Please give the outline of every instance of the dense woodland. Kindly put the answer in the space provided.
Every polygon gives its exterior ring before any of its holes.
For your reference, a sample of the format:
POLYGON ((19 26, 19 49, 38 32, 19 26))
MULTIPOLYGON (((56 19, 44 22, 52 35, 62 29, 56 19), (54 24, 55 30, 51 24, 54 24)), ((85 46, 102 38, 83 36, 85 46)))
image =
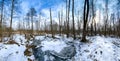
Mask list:
MULTIPOLYGON (((22 17, 22 21, 19 17, 19 13, 21 12, 20 7, 21 0, 0 0, 0 37, 2 38, 6 36, 12 37, 11 36, 14 34, 19 33, 17 34, 34 35, 39 35, 48 34, 52 34, 53 39, 54 37, 54 35, 57 34, 61 35, 66 34, 66 37, 73 37, 74 39, 78 38, 82 38, 82 42, 86 42, 86 36, 102 35, 107 36, 113 36, 120 37, 120 0, 104 0, 104 7, 98 6, 99 5, 95 3, 100 1, 96 0, 84 0, 83 6, 83 10, 77 9, 76 11, 75 8, 76 8, 74 0, 64 0, 65 4, 66 4, 65 6, 66 10, 65 15, 63 15, 64 13, 62 9, 57 13, 52 14, 52 8, 49 8, 49 21, 48 23, 47 18, 43 19, 42 16, 42 12, 39 12, 39 14, 35 14, 37 13, 34 7, 31 7, 24 17, 22 17), (14 30, 12 25, 13 23, 13 19, 17 17, 19 20, 18 29, 14 30), (112 13, 108 13, 110 12, 109 10, 113 8, 109 8, 111 2, 116 2, 113 7, 114 9, 112 13), (53 16, 55 14, 57 14, 58 23, 53 20, 53 16), (96 21, 95 17, 98 15, 99 15, 99 17, 96 21), (36 22, 35 20, 36 16, 39 16, 39 19, 38 17, 36 22), (97 10, 99 10, 99 14, 97 14, 96 13, 97 10), (10 10, 9 13, 9 14, 5 12, 9 12, 6 10, 10 10), (9 25, 8 27, 8 23, 5 22, 8 21, 9 21, 9 25), (103 20, 102 24, 98 21, 102 21, 103 20), (78 35, 83 35, 79 37, 78 35), (44 24, 42 27, 41 24, 44 24), (40 22, 43 21, 44 19, 44 22, 40 22), (102 18, 104 19, 101 19, 102 18)), ((2 42, 2 39, 1 40, 2 42)))

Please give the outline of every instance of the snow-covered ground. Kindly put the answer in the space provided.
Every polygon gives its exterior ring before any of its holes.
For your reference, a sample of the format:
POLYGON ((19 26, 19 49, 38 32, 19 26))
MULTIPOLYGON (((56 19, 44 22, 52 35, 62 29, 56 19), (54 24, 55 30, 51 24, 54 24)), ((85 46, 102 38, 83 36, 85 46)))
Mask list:
POLYGON ((0 44, 0 61, 27 61, 26 57, 24 56, 24 52, 26 48, 24 47, 26 46, 20 46, 22 45, 19 46, 15 44, 11 45, 0 44))
MULTIPOLYGON (((28 61, 28 57, 29 58, 27 55, 26 57, 24 53, 26 49, 26 41, 27 41, 23 35, 15 34, 17 35, 14 35, 12 40, 16 42, 12 42, 6 41, 10 39, 11 38, 6 37, 4 39, 5 41, 1 43, 0 44, 0 61, 28 61)), ((31 60, 35 58, 31 56, 30 57, 31 60)))
MULTIPOLYGON (((84 43, 80 42, 80 39, 74 40, 70 36, 70 38, 63 37, 56 35, 56 38, 54 39, 50 37, 40 36, 35 36, 34 41, 33 39, 34 43, 36 41, 37 43, 34 44, 38 44, 36 48, 40 46, 42 46, 42 51, 48 51, 46 50, 52 51, 56 51, 54 52, 61 53, 59 52, 65 48, 63 47, 67 47, 68 46, 67 42, 73 41, 75 47, 76 53, 73 60, 76 61, 120 61, 120 40, 119 38, 115 38, 100 36, 96 36, 88 37, 86 38, 90 41, 88 43, 84 43), (39 42, 37 42, 37 40, 41 41, 39 42)), ((9 41, 7 41, 0 43, 0 61, 28 61, 28 58, 32 60, 32 61, 35 60, 34 55, 28 56, 25 55, 25 52, 28 47, 26 47, 26 45, 30 45, 32 43, 28 43, 28 41, 29 40, 25 39, 24 35, 19 35, 17 34, 13 36, 13 40, 17 43, 10 44, 6 43, 9 41)), ((3 39, 5 40, 8 38, 3 39)), ((30 51, 32 52, 31 49, 30 51)), ((72 61, 71 59, 70 61, 72 61)))
POLYGON ((76 61, 120 61, 120 55, 119 50, 120 52, 120 47, 117 46, 120 46, 120 39, 113 38, 107 37, 108 38, 99 36, 95 36, 93 37, 88 37, 88 41, 89 39, 90 43, 83 43, 79 42, 75 44, 77 49, 77 51, 76 49, 77 53, 75 57, 76 61), (115 43, 119 44, 117 45, 113 43, 115 43))

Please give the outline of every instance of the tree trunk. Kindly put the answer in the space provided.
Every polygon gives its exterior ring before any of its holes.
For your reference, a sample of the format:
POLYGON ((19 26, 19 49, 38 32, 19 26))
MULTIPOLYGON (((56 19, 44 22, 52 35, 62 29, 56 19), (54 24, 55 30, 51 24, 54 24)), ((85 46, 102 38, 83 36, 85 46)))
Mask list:
POLYGON ((31 15, 31 19, 32 25, 32 36, 33 34, 33 15, 31 15))
POLYGON ((1 11, 1 23, 0 21, 1 26, 0 24, 1 30, 1 34, 0 32, 1 36, 0 34, 1 38, 0 42, 2 42, 3 32, 2 24, 3 18, 3 10, 4 4, 4 0, 2 0, 2 4, 1 11))
POLYGON ((12 22, 13 16, 14 4, 14 0, 12 0, 11 14, 10 24, 10 28, 9 37, 10 37, 12 33, 12 22))
POLYGON ((76 39, 75 30, 74 18, 74 0, 72 0, 72 14, 73 26, 73 38, 76 39))
POLYGON ((87 42, 86 37, 86 27, 88 19, 89 9, 89 0, 85 0, 84 6, 84 10, 83 17, 84 15, 83 20, 84 20, 83 27, 83 31, 82 38, 81 42, 87 42), (87 7, 87 11, 86 9, 87 7))
POLYGON ((50 17, 51 29, 52 39, 54 37, 53 32, 53 28, 52 19, 51 8, 50 9, 50 17))
POLYGON ((61 21, 60 16, 60 12, 58 13, 59 23, 59 31, 61 37, 61 21))

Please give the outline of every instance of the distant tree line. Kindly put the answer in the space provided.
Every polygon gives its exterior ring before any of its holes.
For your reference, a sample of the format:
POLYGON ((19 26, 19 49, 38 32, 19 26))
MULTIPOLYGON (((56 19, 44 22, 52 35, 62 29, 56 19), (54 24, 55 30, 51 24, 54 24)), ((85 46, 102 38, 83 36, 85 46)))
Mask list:
POLYGON ((89 36, 101 35, 110 36, 116 36, 120 37, 120 1, 118 0, 114 0, 118 3, 115 5, 116 9, 111 13, 109 13, 109 2, 113 0, 106 0, 104 1, 105 5, 105 8, 101 8, 101 6, 96 6, 96 0, 84 0, 83 13, 81 13, 79 9, 77 10, 75 10, 75 1, 73 0, 65 0, 66 8, 66 14, 64 19, 63 14, 63 9, 57 13, 58 17, 58 23, 53 20, 53 16, 54 14, 52 12, 52 8, 49 9, 49 23, 48 25, 47 19, 43 19, 41 17, 42 15, 40 11, 39 16, 39 20, 38 18, 36 22, 35 20, 36 14, 37 13, 34 7, 31 7, 30 9, 23 20, 20 20, 18 30, 16 31, 12 29, 12 23, 14 15, 14 12, 18 10, 14 9, 17 7, 20 2, 17 0, 11 0, 9 1, 5 0, 1 0, 0 3, 1 3, 0 6, 1 13, 0 16, 0 36, 3 37, 3 35, 7 32, 9 33, 9 37, 14 33, 18 33, 22 34, 22 33, 26 35, 29 34, 33 35, 38 34, 38 35, 43 34, 51 34, 54 39, 54 37, 55 34, 58 34, 62 36, 64 34, 66 34, 66 37, 73 37, 74 39, 79 38, 83 39, 82 40, 82 42, 87 42, 86 38, 87 34, 89 36), (9 5, 7 3, 11 4, 10 5, 10 23, 10 27, 8 28, 4 26, 3 25, 3 21, 5 21, 5 12, 4 14, 5 9, 5 5, 9 5), (97 16, 96 13, 97 9, 99 9, 99 19, 96 20, 95 17, 97 16), (98 22, 96 21, 102 21, 100 20, 104 20, 103 24, 102 25, 98 22), (44 20, 44 26, 40 26, 42 25, 41 21, 42 21, 44 20), (4 28, 9 29, 9 31, 4 31, 3 27, 4 28), (75 15, 77 15, 77 19, 75 19, 75 15), (103 19, 101 19, 101 16, 103 16, 103 19), (77 14, 74 13, 77 11, 77 14), (103 14, 100 13, 103 12, 103 14), (69 15, 71 14, 72 16, 69 15), (80 15, 81 14, 83 15, 80 15), (80 36, 81 35, 83 36, 80 36))

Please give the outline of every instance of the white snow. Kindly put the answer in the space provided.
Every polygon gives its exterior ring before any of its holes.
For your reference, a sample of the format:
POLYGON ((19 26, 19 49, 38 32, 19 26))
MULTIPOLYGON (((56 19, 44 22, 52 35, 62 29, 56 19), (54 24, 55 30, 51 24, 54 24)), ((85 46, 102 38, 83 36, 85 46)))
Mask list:
MULTIPOLYGON (((97 36, 87 37, 87 38, 89 41, 89 43, 84 43, 80 42, 80 39, 76 40, 72 40, 74 39, 70 37, 71 38, 62 37, 58 35, 55 36, 59 39, 55 39, 48 37, 45 38, 45 36, 36 36, 35 39, 40 40, 41 40, 41 44, 42 48, 43 51, 50 50, 52 51, 53 50, 58 53, 65 47, 67 46, 66 42, 69 41, 74 41, 74 43, 76 50, 77 53, 76 54, 74 57, 75 60, 73 61, 120 61, 120 39, 118 38, 114 38, 101 36, 97 36)), ((24 51, 26 50, 26 41, 27 41, 24 36, 25 35, 21 35, 17 34, 13 36, 13 40, 19 44, 20 45, 14 44, 8 44, 0 43, 0 61, 28 61, 28 58, 31 58, 32 60, 36 59, 34 57, 34 55, 29 56, 29 57, 24 55, 24 51)), ((6 41, 8 38, 5 37, 6 41)))
POLYGON ((44 36, 36 36, 35 39, 40 40, 42 40, 46 37, 44 36))
POLYGON ((87 38, 89 41, 89 43, 83 43, 79 41, 81 40, 76 40, 74 41, 71 37, 69 38, 60 37, 57 35, 58 38, 61 38, 59 39, 53 39, 49 38, 46 40, 41 42, 43 52, 44 51, 49 50, 53 50, 59 53, 63 48, 67 46, 66 42, 69 41, 73 41, 76 42, 75 43, 76 51, 77 53, 74 58, 75 58, 75 61, 97 61, 95 60, 100 61, 119 61, 120 59, 120 54, 119 50, 120 52, 120 47, 116 47, 119 45, 115 46, 117 45, 113 43, 117 43, 120 44, 120 39, 116 38, 107 37, 101 36, 87 37, 87 38))
MULTIPOLYGON (((24 52, 26 50, 26 45, 25 45, 26 40, 25 37, 23 35, 15 34, 15 35, 13 35, 13 41, 15 41, 16 43, 18 43, 18 44, 6 44, 8 41, 5 41, 5 42, 0 43, 0 61, 28 61, 28 58, 30 58, 33 59, 34 58, 34 56, 28 57, 24 55, 24 52), (18 45, 19 44, 19 45, 18 45)), ((5 37, 5 40, 9 40, 11 38, 5 37)))
POLYGON ((10 45, 0 44, 0 61, 27 61, 27 59, 24 55, 24 52, 26 48, 25 46, 20 46, 22 45, 19 46, 15 44, 10 45))
POLYGON ((24 36, 24 35, 15 34, 14 36, 13 34, 13 40, 16 42, 20 44, 25 44, 26 40, 27 41, 24 36))
POLYGON ((120 59, 118 59, 120 56, 120 52, 119 54, 120 48, 116 47, 112 42, 114 41, 117 39, 113 38, 115 39, 112 38, 112 41, 111 40, 110 42, 111 38, 108 38, 97 36, 93 37, 88 38, 91 43, 82 43, 78 42, 76 45, 77 51, 76 49, 77 53, 75 57, 75 61, 97 61, 95 60, 100 61, 119 61, 120 59))
POLYGON ((50 50, 52 51, 53 50, 57 52, 58 54, 65 46, 66 48, 66 45, 64 41, 56 40, 58 39, 54 40, 56 39, 50 39, 52 40, 49 39, 45 41, 43 41, 41 42, 42 48, 43 51, 50 50))

